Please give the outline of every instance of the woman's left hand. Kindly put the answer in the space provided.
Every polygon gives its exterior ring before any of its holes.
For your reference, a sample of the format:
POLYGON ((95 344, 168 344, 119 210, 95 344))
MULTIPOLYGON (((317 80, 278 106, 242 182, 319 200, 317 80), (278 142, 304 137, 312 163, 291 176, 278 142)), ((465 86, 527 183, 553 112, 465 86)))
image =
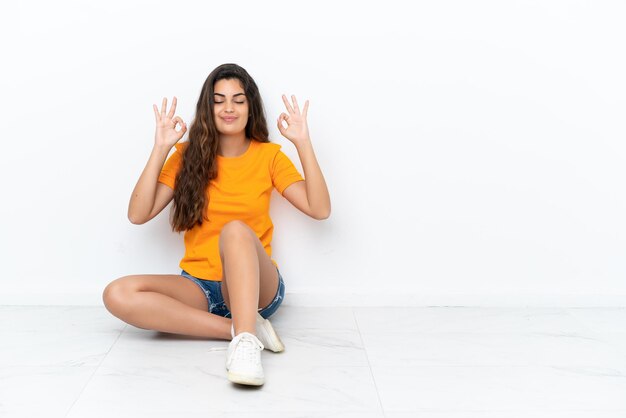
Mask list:
POLYGON ((282 98, 289 113, 282 113, 279 115, 277 123, 280 133, 296 145, 296 146, 310 140, 307 122, 306 120, 309 101, 307 100, 301 113, 296 99, 294 95, 292 95, 293 107, 288 101, 285 95, 283 93, 282 98), (283 120, 288 124, 287 129, 283 125, 283 120))

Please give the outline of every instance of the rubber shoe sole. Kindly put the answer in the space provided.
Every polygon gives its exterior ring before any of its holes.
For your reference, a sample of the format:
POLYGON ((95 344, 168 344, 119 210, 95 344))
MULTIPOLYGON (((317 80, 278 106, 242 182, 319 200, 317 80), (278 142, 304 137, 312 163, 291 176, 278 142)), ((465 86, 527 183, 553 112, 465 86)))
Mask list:
POLYGON ((240 384, 256 386, 260 386, 264 384, 264 378, 257 378, 249 376, 242 375, 228 371, 228 377, 229 381, 240 384))

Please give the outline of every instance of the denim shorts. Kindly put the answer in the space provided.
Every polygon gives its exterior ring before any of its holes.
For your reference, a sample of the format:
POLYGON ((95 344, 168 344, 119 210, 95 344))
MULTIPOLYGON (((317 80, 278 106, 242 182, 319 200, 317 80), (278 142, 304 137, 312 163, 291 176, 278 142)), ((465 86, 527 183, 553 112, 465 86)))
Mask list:
MULTIPOLYGON (((208 303, 208 310, 210 313, 229 318, 231 317, 231 313, 227 307, 222 296, 221 287, 222 282, 197 278, 182 270, 180 275, 193 281, 202 289, 206 296, 208 303)), ((279 282, 277 293, 271 303, 267 306, 263 308, 259 308, 258 311, 263 318, 267 319, 276 311, 281 304, 285 293, 285 283, 277 267, 279 282)))

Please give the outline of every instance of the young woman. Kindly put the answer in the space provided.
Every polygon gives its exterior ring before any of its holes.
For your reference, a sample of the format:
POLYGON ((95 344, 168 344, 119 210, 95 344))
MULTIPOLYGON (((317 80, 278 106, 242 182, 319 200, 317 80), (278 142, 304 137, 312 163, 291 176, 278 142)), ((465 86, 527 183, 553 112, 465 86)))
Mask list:
POLYGON ((280 133, 295 145, 305 173, 306 181, 276 143, 270 142, 261 98, 256 84, 245 69, 235 64, 223 64, 210 73, 203 86, 196 108, 195 118, 189 129, 189 141, 178 142, 187 131, 187 124, 175 113, 177 100, 174 96, 169 113, 165 97, 160 110, 154 105, 156 124, 155 143, 147 164, 134 189, 129 203, 128 218, 134 224, 143 224, 156 216, 173 200, 171 222, 173 231, 184 231, 185 254, 180 263, 181 275, 135 275, 122 277, 110 283, 103 292, 104 305, 113 315, 134 326, 166 332, 229 340, 226 364, 229 380, 242 384, 263 385, 264 377, 261 361, 261 350, 283 351, 284 346, 267 318, 277 310, 284 298, 285 286, 276 261, 271 258, 272 221, 269 216, 270 197, 274 188, 298 209, 315 219, 326 219, 330 213, 330 197, 310 140, 307 123, 308 100, 301 111, 294 95, 291 102, 282 96, 288 113, 281 113, 276 122, 280 133), (177 149, 167 158, 173 146, 177 149))

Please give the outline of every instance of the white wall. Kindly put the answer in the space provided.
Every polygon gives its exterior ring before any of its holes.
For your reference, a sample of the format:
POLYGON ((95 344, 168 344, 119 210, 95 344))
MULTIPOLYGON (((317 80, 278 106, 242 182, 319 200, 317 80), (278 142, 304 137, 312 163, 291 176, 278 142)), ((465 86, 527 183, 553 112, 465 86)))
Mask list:
POLYGON ((226 61, 241 64, 256 79, 265 102, 271 136, 302 170, 294 146, 279 134, 274 122, 283 108, 280 94, 296 94, 301 103, 310 99, 309 122, 314 148, 332 197, 332 217, 320 222, 307 217, 274 192, 271 213, 275 224, 274 255, 287 282, 286 304, 568 305, 573 306, 624 305, 626 301, 626 234, 624 182, 626 175, 626 100, 625 7, 623 2, 591 1, 294 2, 290 1, 199 2, 111 1, 97 3, 66 1, 27 1, 2 6, 3 62, 0 80, 4 154, 0 171, 3 181, 0 304, 101 304, 101 292, 108 282, 123 275, 145 273, 178 273, 183 250, 182 235, 171 233, 167 220, 169 208, 148 224, 136 227, 126 219, 127 201, 151 151, 154 133, 153 103, 177 95, 179 114, 189 123, 203 82, 211 70, 226 61))

